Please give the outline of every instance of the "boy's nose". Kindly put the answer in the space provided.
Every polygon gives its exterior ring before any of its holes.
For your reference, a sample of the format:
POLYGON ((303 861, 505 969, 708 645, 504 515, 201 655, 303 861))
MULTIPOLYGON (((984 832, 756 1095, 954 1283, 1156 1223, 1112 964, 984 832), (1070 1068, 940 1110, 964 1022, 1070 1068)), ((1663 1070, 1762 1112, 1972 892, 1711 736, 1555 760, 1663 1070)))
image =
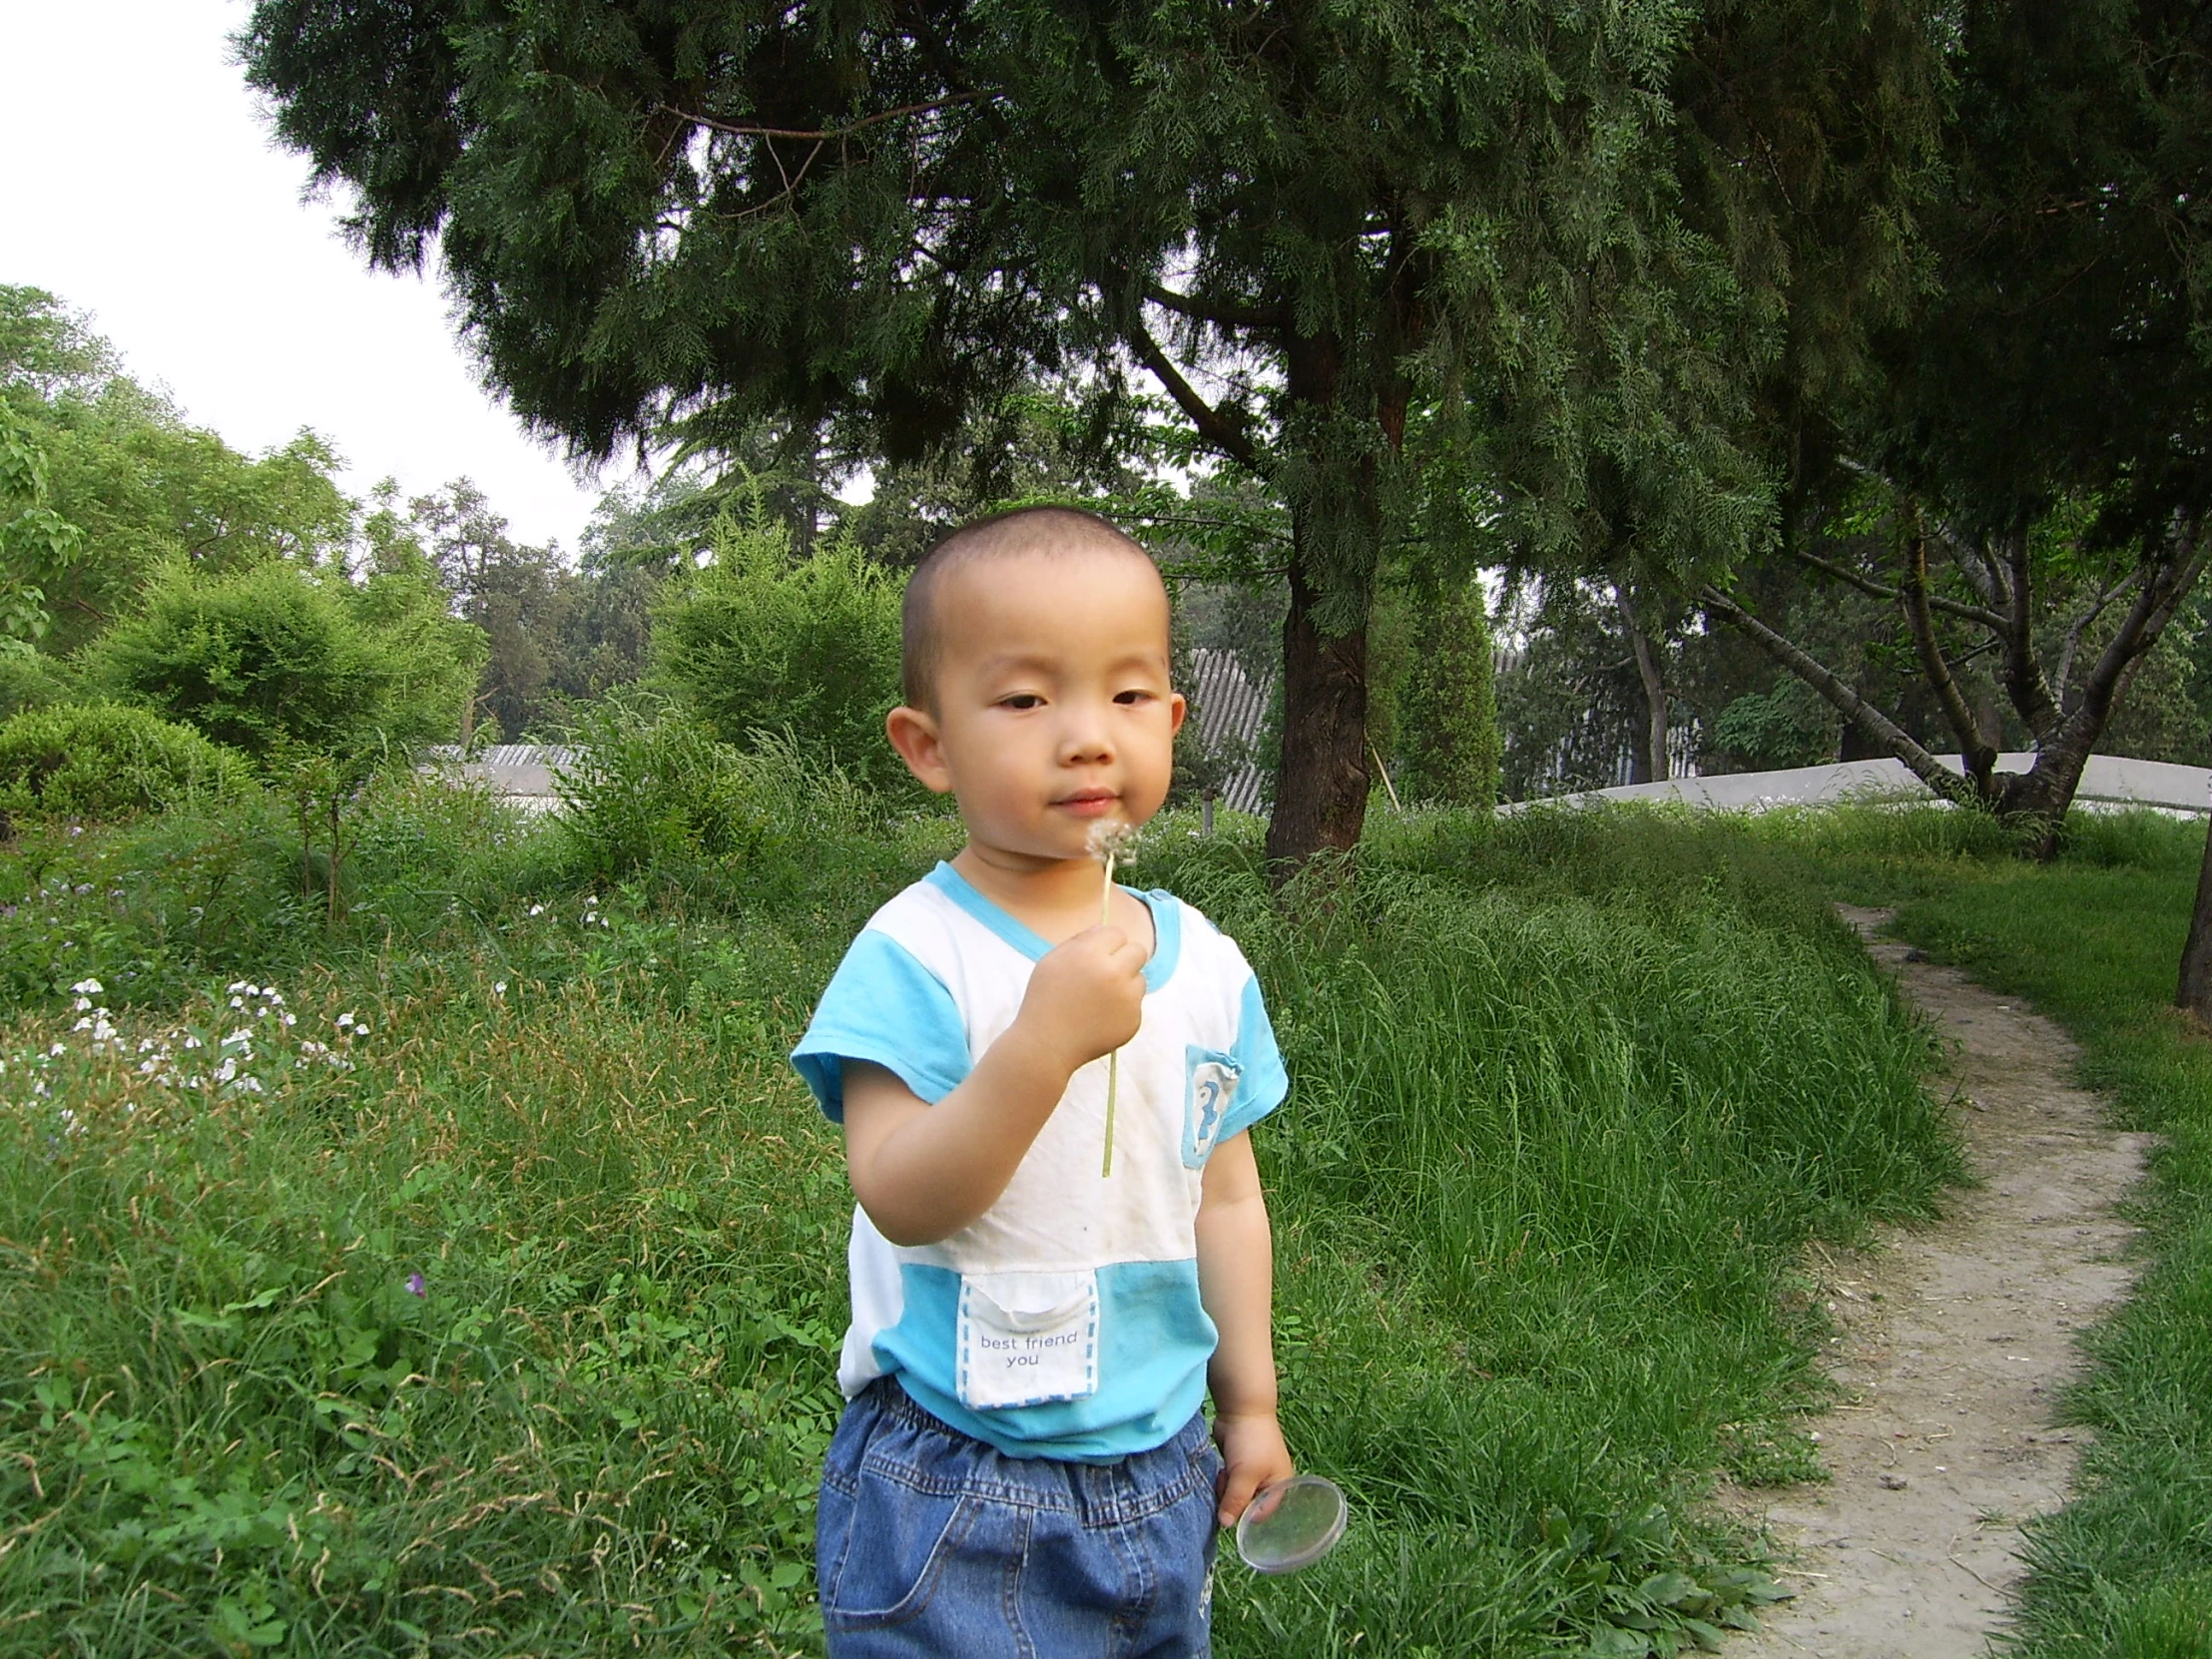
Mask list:
POLYGON ((1110 727, 1102 711, 1079 705, 1068 707, 1066 723, 1063 728, 1060 747, 1063 763, 1097 762, 1111 759, 1113 751, 1110 727))

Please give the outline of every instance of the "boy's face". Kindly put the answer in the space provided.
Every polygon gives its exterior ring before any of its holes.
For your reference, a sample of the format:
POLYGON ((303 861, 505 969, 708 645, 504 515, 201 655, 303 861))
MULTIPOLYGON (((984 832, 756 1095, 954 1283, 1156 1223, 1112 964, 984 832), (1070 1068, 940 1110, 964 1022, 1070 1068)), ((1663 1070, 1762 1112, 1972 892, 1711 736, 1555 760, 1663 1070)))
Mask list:
POLYGON ((1174 738, 1185 716, 1185 701, 1169 684, 1169 608, 1160 580, 1146 559, 1124 549, 1080 548, 975 558, 948 572, 935 597, 940 648, 933 680, 935 710, 899 709, 888 722, 892 741, 925 787, 955 794, 972 843, 1023 862, 1046 863, 1087 856, 1088 836, 1101 820, 1140 826, 1158 811, 1169 789, 1174 738))

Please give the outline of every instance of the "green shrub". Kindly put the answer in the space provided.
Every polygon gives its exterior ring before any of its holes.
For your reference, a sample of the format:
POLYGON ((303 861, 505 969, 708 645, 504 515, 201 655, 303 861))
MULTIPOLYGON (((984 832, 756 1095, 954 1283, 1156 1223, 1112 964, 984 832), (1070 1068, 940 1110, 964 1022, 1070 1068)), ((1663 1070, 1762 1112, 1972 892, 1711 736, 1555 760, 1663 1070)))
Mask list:
POLYGON ((1838 717, 1808 684, 1788 676, 1770 694, 1741 696, 1728 704, 1715 721, 1709 737, 1711 747, 1749 770, 1784 769, 1823 764, 1835 758, 1840 727, 1838 717))
POLYGON ((67 699, 67 683, 55 662, 15 641, 0 640, 0 719, 32 709, 43 708, 67 699))
POLYGON ((656 613, 653 649, 659 675, 699 716, 713 736, 729 744, 751 745, 763 734, 786 734, 806 756, 879 790, 904 790, 907 776, 883 734, 884 715, 898 702, 900 584, 838 535, 826 536, 806 558, 794 561, 782 527, 724 517, 718 529, 715 564, 689 578, 671 583, 656 613))
POLYGON ((669 874, 703 862, 736 859, 759 849, 769 832, 765 816, 751 799, 741 753, 688 714, 642 699, 612 700, 589 712, 570 734, 584 756, 556 778, 562 801, 561 828, 573 849, 578 873, 590 879, 617 879, 649 868, 669 874))
POLYGON ((298 751, 346 754, 431 741, 453 732, 483 656, 481 631, 447 617, 435 586, 407 575, 379 577, 356 589, 335 574, 274 562, 213 580, 174 568, 156 583, 141 614, 118 625, 90 649, 89 676, 122 700, 152 708, 262 761, 298 751))
POLYGON ((111 819, 241 793, 251 786, 243 758, 189 729, 140 710, 104 703, 36 709, 19 714, 0 727, 0 813, 27 818, 111 819))
POLYGON ((1399 794, 1407 800, 1488 811, 1497 800, 1502 751, 1493 680, 1492 643, 1479 584, 1471 582, 1421 602, 1409 628, 1410 651, 1396 695, 1399 794))

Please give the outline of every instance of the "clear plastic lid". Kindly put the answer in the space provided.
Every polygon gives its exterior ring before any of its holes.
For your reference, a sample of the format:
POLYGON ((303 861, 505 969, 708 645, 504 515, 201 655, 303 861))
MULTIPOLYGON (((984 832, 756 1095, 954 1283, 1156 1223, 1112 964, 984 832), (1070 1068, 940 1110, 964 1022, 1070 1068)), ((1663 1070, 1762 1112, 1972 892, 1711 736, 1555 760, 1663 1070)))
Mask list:
POLYGON ((1348 1502, 1338 1485, 1323 1476, 1306 1472, 1261 1487, 1237 1524, 1237 1549, 1248 1566, 1261 1573, 1282 1574, 1299 1571, 1325 1556, 1341 1538, 1348 1522, 1348 1502))

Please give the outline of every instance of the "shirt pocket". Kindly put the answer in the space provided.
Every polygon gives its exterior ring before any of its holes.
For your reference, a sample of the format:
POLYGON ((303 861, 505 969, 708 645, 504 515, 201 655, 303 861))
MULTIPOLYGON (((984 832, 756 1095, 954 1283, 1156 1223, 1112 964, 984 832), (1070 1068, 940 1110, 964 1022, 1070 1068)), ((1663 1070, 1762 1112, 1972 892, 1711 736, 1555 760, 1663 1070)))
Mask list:
POLYGON ((1098 1389, 1099 1298, 1096 1271, 1069 1272, 1008 1272, 962 1275, 956 1334, 958 1398, 971 1409, 994 1409, 1089 1397, 1098 1389))
POLYGON ((1195 1045, 1186 1045, 1186 1088, 1181 1160, 1188 1169, 1203 1170, 1235 1100, 1242 1069, 1231 1055, 1195 1045))

